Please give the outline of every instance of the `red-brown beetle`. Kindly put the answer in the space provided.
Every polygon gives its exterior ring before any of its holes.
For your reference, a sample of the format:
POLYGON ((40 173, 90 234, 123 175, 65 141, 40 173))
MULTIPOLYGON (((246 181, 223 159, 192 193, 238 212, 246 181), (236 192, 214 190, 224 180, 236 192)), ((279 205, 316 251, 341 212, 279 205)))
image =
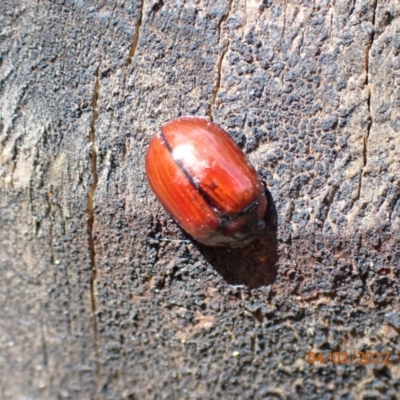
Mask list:
POLYGON ((180 117, 165 123, 151 139, 146 157, 146 173, 151 188, 160 202, 182 228, 195 239, 204 244, 214 246, 229 245, 237 247, 252 241, 260 232, 265 225, 263 220, 267 205, 264 187, 245 155, 228 134, 218 126, 204 118, 196 117, 180 117))

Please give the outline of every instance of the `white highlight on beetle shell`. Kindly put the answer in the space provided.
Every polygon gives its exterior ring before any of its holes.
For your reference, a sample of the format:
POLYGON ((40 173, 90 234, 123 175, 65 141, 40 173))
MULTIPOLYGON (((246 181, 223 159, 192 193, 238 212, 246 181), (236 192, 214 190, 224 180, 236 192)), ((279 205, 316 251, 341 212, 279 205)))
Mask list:
POLYGON ((185 168, 193 169, 195 166, 196 170, 196 180, 201 180, 202 176, 210 167, 207 162, 207 160, 204 160, 193 145, 185 143, 186 144, 181 144, 172 150, 172 155, 174 159, 181 162, 185 168))

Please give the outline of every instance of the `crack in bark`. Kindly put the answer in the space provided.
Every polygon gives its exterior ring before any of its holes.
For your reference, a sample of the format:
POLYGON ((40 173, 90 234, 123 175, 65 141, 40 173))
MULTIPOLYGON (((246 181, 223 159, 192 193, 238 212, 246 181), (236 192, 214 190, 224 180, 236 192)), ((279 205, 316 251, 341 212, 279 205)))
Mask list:
POLYGON ((136 53, 137 48, 140 36, 140 30, 142 23, 144 11, 144 0, 141 0, 140 11, 140 17, 136 24, 135 29, 135 33, 132 40, 132 44, 129 52, 128 61, 128 65, 130 65, 136 53))
POLYGON ((52 194, 51 192, 48 192, 46 196, 47 203, 48 209, 47 216, 49 219, 50 226, 49 231, 50 238, 51 258, 51 264, 54 265, 55 261, 54 241, 53 232, 54 228, 53 227, 52 210, 53 212, 52 204, 51 200, 52 194))
MULTIPOLYGON (((9 124, 7 128, 5 131, 5 136, 3 140, 2 138, 1 145, 4 149, 8 140, 9 140, 11 136, 10 134, 13 129, 15 126, 16 121, 22 116, 22 106, 21 104, 25 99, 27 95, 28 91, 33 85, 35 82, 35 80, 32 80, 26 84, 22 89, 18 99, 12 112, 11 121, 10 126, 9 124)), ((21 136, 16 139, 19 139, 22 137, 22 134, 21 136)))
POLYGON ((46 369, 47 371, 48 369, 48 354, 47 349, 46 340, 43 327, 43 323, 41 320, 40 324, 41 338, 42 349, 43 355, 43 363, 46 369))
POLYGON ((15 67, 11 67, 11 68, 4 77, 0 78, 0 93, 2 93, 3 92, 5 88, 5 84, 13 75, 15 71, 15 67))
POLYGON ((61 44, 62 52, 60 55, 62 65, 61 70, 62 82, 62 86, 65 90, 66 84, 65 86, 66 66, 67 59, 66 54, 67 48, 67 44, 65 36, 65 31, 68 19, 69 12, 67 15, 63 25, 61 29, 61 44))
POLYGON ((292 200, 290 203, 290 207, 289 205, 288 210, 287 221, 292 221, 293 216, 295 208, 295 202, 292 200))
POLYGON ((220 40, 222 24, 228 19, 231 9, 233 1, 234 0, 229 0, 228 9, 225 15, 223 15, 219 22, 217 26, 218 38, 218 43, 220 40))
POLYGON ((283 24, 283 29, 282 38, 285 38, 286 30, 286 26, 287 10, 287 4, 286 0, 282 3, 284 3, 284 7, 283 24))
POLYGON ((67 300, 68 298, 67 307, 68 307, 67 314, 67 326, 68 332, 71 337, 72 333, 72 329, 71 309, 71 286, 68 273, 68 268, 64 266, 63 270, 66 284, 67 292, 67 300))
MULTIPOLYGON (((217 63, 217 76, 216 83, 211 95, 211 99, 206 111, 206 113, 210 120, 213 121, 212 108, 214 106, 217 95, 220 88, 221 74, 222 63, 230 44, 229 38, 227 43, 220 56, 217 63)), ((221 31, 222 24, 226 21, 229 16, 232 6, 233 0, 230 0, 229 3, 227 13, 223 16, 219 22, 217 27, 218 37, 218 42, 220 41, 221 31)))
MULTIPOLYGON (((65 224, 66 218, 63 213, 62 208, 59 204, 53 202, 54 193, 52 188, 46 195, 48 209, 47 216, 50 222, 50 226, 49 233, 50 237, 51 257, 51 261, 53 265, 58 265, 59 261, 57 260, 56 253, 54 245, 54 226, 55 222, 56 208, 57 208, 61 216, 62 221, 64 222, 62 234, 65 235, 66 233, 66 228, 65 224)), ((65 283, 66 283, 68 304, 67 309, 67 327, 69 335, 73 334, 72 333, 71 306, 71 287, 69 278, 68 273, 68 267, 63 266, 62 270, 64 274, 65 283)))
POLYGON ((93 115, 90 123, 89 142, 91 145, 91 169, 93 181, 88 192, 88 201, 87 205, 88 211, 88 226, 89 246, 91 270, 90 288, 91 308, 93 321, 94 345, 96 360, 96 374, 99 375, 100 369, 100 358, 98 336, 97 303, 97 300, 95 290, 95 283, 98 273, 96 263, 96 258, 94 232, 94 222, 95 218, 94 207, 94 194, 98 184, 97 163, 97 154, 95 146, 95 136, 96 134, 95 125, 98 118, 98 102, 100 82, 99 83, 100 69, 100 65, 96 71, 95 77, 96 77, 92 101, 93 115))
POLYGON ((335 196, 339 188, 339 185, 335 183, 325 196, 323 200, 322 199, 322 204, 326 206, 327 209, 326 210, 322 219, 324 222, 325 223, 327 219, 332 205, 334 201, 335 196))
POLYGON ((206 113, 210 120, 213 121, 212 108, 214 106, 217 95, 220 88, 221 74, 222 63, 228 49, 230 43, 228 39, 228 41, 219 59, 217 65, 217 77, 216 84, 212 92, 211 99, 209 104, 207 108, 207 112, 206 113))
POLYGON ((375 37, 375 19, 377 7, 378 0, 374 0, 372 7, 372 20, 371 22, 374 28, 371 34, 370 40, 366 47, 365 54, 366 85, 368 92, 367 104, 368 116, 368 123, 366 132, 363 138, 363 150, 362 154, 363 160, 363 165, 359 177, 357 199, 358 201, 360 198, 362 186, 363 173, 368 161, 367 157, 368 149, 368 142, 373 122, 371 110, 371 100, 372 92, 370 86, 370 53, 375 37))
POLYGON ((354 11, 355 7, 355 2, 357 1, 353 0, 352 3, 351 8, 349 12, 349 14, 347 18, 349 19, 352 15, 354 11))

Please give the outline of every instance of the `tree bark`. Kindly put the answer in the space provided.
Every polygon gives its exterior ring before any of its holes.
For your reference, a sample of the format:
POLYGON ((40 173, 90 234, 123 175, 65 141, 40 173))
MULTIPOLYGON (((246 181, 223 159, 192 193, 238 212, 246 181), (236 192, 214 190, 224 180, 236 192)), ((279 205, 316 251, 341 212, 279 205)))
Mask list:
POLYGON ((0 3, 0 398, 7 399, 248 399, 395 398, 399 389, 400 187, 400 5, 397 0, 322 1, 234 0, 213 2, 205 0, 50 2, 9 0, 0 3), (259 240, 242 249, 205 248, 186 236, 159 205, 148 186, 144 172, 144 156, 149 139, 164 121, 182 115, 206 116, 226 129, 244 150, 266 184, 269 201, 266 230, 259 240), (373 364, 362 363, 358 352, 391 352, 387 365, 376 355, 373 364), (335 352, 346 352, 357 357, 347 361, 329 358, 335 352), (310 364, 310 350, 326 358, 310 364))

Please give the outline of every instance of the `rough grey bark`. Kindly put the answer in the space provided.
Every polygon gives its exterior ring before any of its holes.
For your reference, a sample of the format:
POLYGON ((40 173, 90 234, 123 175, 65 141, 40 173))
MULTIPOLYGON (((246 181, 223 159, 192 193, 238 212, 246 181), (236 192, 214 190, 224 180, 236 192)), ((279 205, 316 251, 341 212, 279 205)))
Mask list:
POLYGON ((397 398, 399 389, 400 165, 400 6, 398 0, 282 1, 257 0, 237 1, 180 0, 91 2, 42 2, 9 0, 0 3, 0 277, 0 399, 172 399, 397 398), (149 190, 144 173, 143 158, 150 135, 167 119, 187 114, 207 116, 225 128, 244 149, 266 183, 270 192, 269 228, 258 242, 239 250, 205 248, 188 239, 161 208, 149 190), (389 365, 307 364, 308 351, 391 351, 389 365))

